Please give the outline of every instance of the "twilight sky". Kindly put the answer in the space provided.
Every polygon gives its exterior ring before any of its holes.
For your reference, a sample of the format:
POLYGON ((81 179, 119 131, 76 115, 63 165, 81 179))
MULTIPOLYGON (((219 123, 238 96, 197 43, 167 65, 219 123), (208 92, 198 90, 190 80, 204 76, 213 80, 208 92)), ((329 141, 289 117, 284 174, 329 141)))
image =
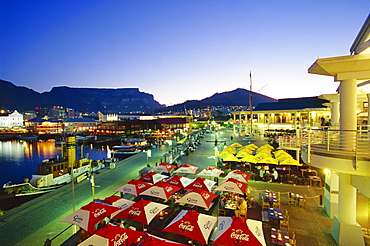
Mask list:
POLYGON ((308 74, 307 70, 316 59, 349 54, 349 49, 369 13, 370 0, 189 0, 33 0, 0 0, 0 78, 19 86, 25 86, 39 92, 49 91, 56 86, 107 88, 138 88, 143 92, 151 93, 159 103, 169 105, 181 103, 187 100, 201 100, 214 94, 241 88, 249 89, 250 83, 249 74, 252 70, 253 91, 275 98, 287 98, 316 96, 327 93, 334 93, 338 85, 331 77, 308 74))

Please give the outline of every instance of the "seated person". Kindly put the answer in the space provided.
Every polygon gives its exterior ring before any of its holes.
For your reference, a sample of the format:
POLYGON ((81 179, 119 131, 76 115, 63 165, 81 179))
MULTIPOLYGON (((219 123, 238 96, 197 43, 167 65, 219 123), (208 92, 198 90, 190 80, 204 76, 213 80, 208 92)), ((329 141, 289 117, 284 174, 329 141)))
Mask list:
POLYGON ((239 205, 237 209, 236 211, 235 209, 235 216, 240 217, 240 215, 244 215, 246 217, 247 212, 247 208, 248 206, 244 198, 240 198, 239 205))

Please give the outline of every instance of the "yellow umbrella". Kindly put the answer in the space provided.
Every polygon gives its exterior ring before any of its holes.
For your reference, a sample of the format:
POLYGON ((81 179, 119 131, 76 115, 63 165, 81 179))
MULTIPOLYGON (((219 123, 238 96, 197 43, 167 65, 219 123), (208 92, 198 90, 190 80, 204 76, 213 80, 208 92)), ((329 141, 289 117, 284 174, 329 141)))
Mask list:
POLYGON ((236 156, 237 157, 244 157, 252 154, 252 152, 243 151, 239 151, 236 156))
POLYGON ((241 147, 243 146, 239 143, 234 143, 230 146, 237 147, 241 147))
POLYGON ((224 162, 229 162, 233 161, 237 162, 240 160, 238 158, 233 155, 228 155, 230 156, 227 156, 223 158, 222 158, 224 162))
POLYGON ((271 157, 269 158, 264 158, 258 161, 258 163, 273 164, 277 165, 278 163, 279 162, 275 159, 271 157))
POLYGON ((281 165, 290 165, 301 166, 304 164, 301 164, 296 160, 292 158, 288 158, 284 160, 279 163, 281 165))
POLYGON ((266 152, 261 152, 255 155, 256 157, 267 158, 272 158, 271 154, 266 152))
POLYGON ((258 161, 259 160, 258 157, 251 155, 247 155, 249 156, 246 156, 241 159, 240 160, 240 161, 252 163, 256 164, 258 161))
POLYGON ((251 148, 256 149, 259 147, 254 144, 248 144, 250 145, 246 145, 251 148))
POLYGON ((274 158, 280 162, 284 160, 289 158, 293 158, 290 154, 286 153, 286 154, 278 156, 279 157, 276 157, 274 158))

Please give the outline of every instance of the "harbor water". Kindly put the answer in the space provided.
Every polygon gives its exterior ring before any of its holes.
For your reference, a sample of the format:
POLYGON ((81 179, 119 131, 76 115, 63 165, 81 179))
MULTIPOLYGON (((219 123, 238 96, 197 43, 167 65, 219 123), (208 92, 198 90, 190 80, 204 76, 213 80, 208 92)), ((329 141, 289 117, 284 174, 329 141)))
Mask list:
MULTIPOLYGON (((31 179, 32 174, 36 174, 37 164, 41 163, 44 159, 53 158, 57 156, 61 157, 62 153, 62 147, 56 145, 54 140, 40 141, 30 141, 15 140, 11 141, 0 141, 0 186, 10 181, 13 183, 22 183, 25 178, 31 179)), ((99 146, 93 147, 91 144, 82 146, 83 152, 80 151, 80 146, 77 147, 76 154, 76 158, 87 157, 93 160, 101 160, 109 157, 110 151, 108 145, 104 146, 99 146)))

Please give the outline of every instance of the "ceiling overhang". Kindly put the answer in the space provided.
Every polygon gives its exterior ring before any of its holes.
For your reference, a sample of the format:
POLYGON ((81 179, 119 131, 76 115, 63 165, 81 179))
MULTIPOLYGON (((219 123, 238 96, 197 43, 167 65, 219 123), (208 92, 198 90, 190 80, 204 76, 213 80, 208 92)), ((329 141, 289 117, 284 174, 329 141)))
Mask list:
POLYGON ((314 74, 330 76, 334 76, 336 81, 340 80, 353 79, 361 80, 370 79, 370 54, 366 53, 362 54, 343 56, 335 57, 318 59, 314 62, 308 70, 309 73, 314 74))

